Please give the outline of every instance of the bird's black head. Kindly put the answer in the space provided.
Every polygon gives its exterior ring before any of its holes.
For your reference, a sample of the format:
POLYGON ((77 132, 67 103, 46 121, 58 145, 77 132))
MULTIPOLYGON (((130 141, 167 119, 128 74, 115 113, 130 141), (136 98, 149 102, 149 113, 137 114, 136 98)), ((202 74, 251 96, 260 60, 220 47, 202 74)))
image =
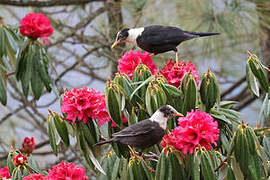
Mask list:
POLYGON ((183 116, 183 115, 177 112, 172 106, 168 105, 166 105, 162 106, 159 110, 161 112, 162 112, 165 118, 171 118, 175 116, 183 116))
POLYGON ((125 28, 123 29, 117 33, 116 41, 117 39, 117 41, 121 41, 126 40, 126 39, 129 35, 128 30, 129 32, 129 28, 125 28))
POLYGON ((111 47, 112 48, 113 48, 119 44, 120 43, 124 41, 128 38, 129 35, 128 30, 129 32, 129 28, 125 28, 123 29, 117 33, 116 39, 114 43, 111 47))

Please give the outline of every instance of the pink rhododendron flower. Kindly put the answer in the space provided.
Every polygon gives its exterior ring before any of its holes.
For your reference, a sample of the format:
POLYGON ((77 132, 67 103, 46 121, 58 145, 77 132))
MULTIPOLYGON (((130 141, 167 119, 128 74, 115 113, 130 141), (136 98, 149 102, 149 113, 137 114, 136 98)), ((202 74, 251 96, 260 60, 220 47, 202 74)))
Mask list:
POLYGON ((65 163, 63 160, 62 163, 59 164, 52 167, 52 170, 49 170, 47 177, 48 180, 86 180, 87 178, 86 174, 85 176, 85 171, 82 167, 74 165, 73 163, 65 163))
POLYGON ((131 50, 130 51, 125 53, 123 57, 119 59, 118 63, 118 67, 120 72, 125 74, 130 77, 131 80, 133 75, 133 74, 137 66, 137 65, 141 63, 146 65, 150 70, 152 73, 153 75, 157 70, 156 65, 154 64, 152 59, 148 52, 144 52, 143 54, 138 50, 135 52, 131 50))
POLYGON ((28 176, 23 178, 23 180, 47 180, 47 177, 43 176, 45 175, 39 174, 32 174, 28 175, 28 176))
POLYGON ((216 146, 216 142, 219 138, 219 134, 218 123, 208 114, 199 110, 195 111, 193 110, 192 112, 188 112, 186 116, 178 118, 179 126, 172 130, 169 134, 164 136, 161 144, 163 148, 164 147, 171 147, 177 150, 181 151, 185 154, 189 153, 192 154, 194 150, 197 146, 203 146, 208 150, 212 149, 211 143, 216 146))
POLYGON ((85 87, 86 88, 79 89, 75 88, 69 91, 65 91, 62 102, 61 109, 62 113, 66 113, 67 114, 66 119, 73 122, 74 123, 77 121, 82 121, 86 124, 88 122, 88 118, 97 119, 99 125, 102 126, 106 121, 110 122, 110 118, 107 112, 105 101, 105 95, 101 95, 100 92, 85 87))
POLYGON ((20 25, 20 33, 25 36, 26 36, 31 39, 35 40, 39 38, 43 38, 43 43, 49 42, 48 37, 52 35, 54 29, 51 27, 49 19, 44 15, 41 13, 37 14, 33 12, 32 12, 28 14, 21 20, 20 25))
POLYGON ((17 166, 25 164, 27 161, 27 157, 23 155, 22 155, 20 152, 17 156, 12 159, 12 161, 15 167, 16 166, 17 168, 17 166))
POLYGON ((36 145, 34 141, 34 139, 32 136, 31 138, 25 137, 25 138, 22 144, 22 151, 27 154, 29 154, 33 152, 33 151, 36 147, 36 145))
POLYGON ((6 180, 11 178, 10 174, 8 170, 8 168, 6 165, 4 168, 0 168, 0 179, 2 180, 6 180))
POLYGON ((179 60, 177 65, 176 62, 172 62, 172 58, 161 70, 160 73, 167 79, 168 83, 178 88, 180 85, 182 80, 185 73, 190 71, 190 69, 193 76, 198 86, 199 83, 198 80, 200 78, 197 72, 197 70, 195 66, 192 62, 185 63, 185 62, 179 60))

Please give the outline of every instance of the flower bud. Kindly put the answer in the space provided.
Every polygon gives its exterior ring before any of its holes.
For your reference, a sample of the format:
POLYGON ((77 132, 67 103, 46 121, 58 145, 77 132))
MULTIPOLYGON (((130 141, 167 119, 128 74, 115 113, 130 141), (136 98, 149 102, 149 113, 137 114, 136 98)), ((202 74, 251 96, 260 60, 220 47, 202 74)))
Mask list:
POLYGON ((220 97, 220 95, 219 86, 217 82, 214 74, 209 70, 209 71, 202 76, 202 80, 200 88, 200 92, 201 100, 206 109, 207 113, 213 107, 216 102, 219 103, 220 97))
POLYGON ((23 155, 22 155, 20 152, 17 156, 12 159, 13 165, 17 167, 26 163, 27 161, 27 157, 23 155))
POLYGON ((149 114, 153 114, 158 108, 166 104, 167 98, 166 94, 163 89, 161 85, 162 84, 166 82, 165 78, 162 77, 164 76, 159 76, 157 75, 149 84, 146 90, 145 100, 146 106, 146 108, 149 113, 149 114))
POLYGON ((142 81, 143 81, 149 78, 152 74, 150 70, 147 66, 143 64, 139 64, 136 68, 134 72, 132 80, 135 82, 142 81))
POLYGON ((34 139, 32 136, 31 138, 25 137, 25 138, 22 144, 22 151, 27 154, 31 154, 36 147, 36 145, 34 141, 34 139))

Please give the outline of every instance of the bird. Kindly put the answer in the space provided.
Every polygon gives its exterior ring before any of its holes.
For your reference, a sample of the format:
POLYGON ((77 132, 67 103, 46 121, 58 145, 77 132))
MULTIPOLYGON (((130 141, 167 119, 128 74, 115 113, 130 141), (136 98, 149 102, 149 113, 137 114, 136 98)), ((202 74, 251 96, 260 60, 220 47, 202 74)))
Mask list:
POLYGON ((184 115, 180 113, 175 110, 172 106, 168 105, 164 105, 157 110, 155 112, 150 118, 140 121, 137 123, 127 127, 116 133, 112 134, 112 138, 108 140, 97 143, 93 146, 99 146, 104 144, 117 142, 128 145, 131 150, 130 146, 137 148, 139 151, 139 155, 141 155, 143 151, 144 150, 158 143, 162 139, 165 134, 168 119, 169 119, 176 116, 182 116, 184 115))
POLYGON ((113 48, 120 43, 126 42, 131 43, 150 53, 154 53, 151 55, 155 55, 169 51, 174 51, 176 54, 176 62, 178 59, 177 46, 184 41, 200 37, 218 35, 221 33, 211 32, 195 32, 185 31, 177 27, 167 26, 155 25, 151 25, 153 26, 149 26, 137 28, 125 28, 117 33, 115 42, 112 44, 111 48, 113 48))

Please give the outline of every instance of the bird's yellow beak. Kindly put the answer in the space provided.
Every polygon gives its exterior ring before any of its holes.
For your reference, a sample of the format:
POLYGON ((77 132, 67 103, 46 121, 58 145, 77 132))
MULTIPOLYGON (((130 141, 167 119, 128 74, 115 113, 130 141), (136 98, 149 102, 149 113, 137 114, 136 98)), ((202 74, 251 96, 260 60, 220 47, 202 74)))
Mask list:
POLYGON ((119 39, 118 41, 116 41, 112 44, 111 48, 113 48, 119 44, 120 43, 119 39))
POLYGON ((176 116, 183 117, 184 117, 184 115, 180 113, 177 113, 176 116))

